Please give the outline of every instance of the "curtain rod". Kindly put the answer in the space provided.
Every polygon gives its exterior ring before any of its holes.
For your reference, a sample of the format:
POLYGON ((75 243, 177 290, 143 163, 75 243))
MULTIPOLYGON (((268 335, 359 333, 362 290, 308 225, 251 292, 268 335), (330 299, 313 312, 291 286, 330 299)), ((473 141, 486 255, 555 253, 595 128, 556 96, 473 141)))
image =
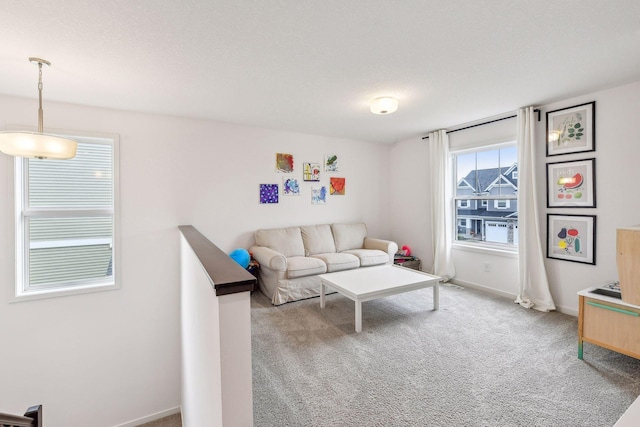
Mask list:
MULTIPOLYGON (((487 122, 479 123, 456 129, 455 129, 451 131, 447 131, 448 134, 451 133, 472 128, 489 124, 500 121, 517 117, 517 115, 513 115, 505 117, 488 121, 487 122)), ((534 109, 534 112, 537 112, 537 121, 541 121, 541 116, 540 109, 534 109)), ((428 134, 427 136, 422 137, 423 140, 429 138, 428 134)))

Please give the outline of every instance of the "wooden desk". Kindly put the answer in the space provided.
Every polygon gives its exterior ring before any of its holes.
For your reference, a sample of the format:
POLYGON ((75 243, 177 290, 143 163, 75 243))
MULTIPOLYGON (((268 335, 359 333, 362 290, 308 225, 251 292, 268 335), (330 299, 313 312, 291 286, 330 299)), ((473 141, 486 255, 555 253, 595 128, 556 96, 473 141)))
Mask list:
POLYGON ((589 288, 579 292, 578 347, 578 358, 583 359, 583 342, 587 342, 636 358, 640 359, 640 306, 629 304, 619 299, 602 295, 591 293, 594 288, 589 288))

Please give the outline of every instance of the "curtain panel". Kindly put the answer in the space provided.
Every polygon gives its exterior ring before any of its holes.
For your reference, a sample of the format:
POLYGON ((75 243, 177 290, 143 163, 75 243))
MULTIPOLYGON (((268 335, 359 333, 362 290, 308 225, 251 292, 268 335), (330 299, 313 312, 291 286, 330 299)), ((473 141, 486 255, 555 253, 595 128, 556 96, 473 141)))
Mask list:
POLYGON ((545 311, 555 310, 555 305, 549 289, 548 281, 544 264, 543 249, 540 239, 541 234, 539 223, 537 194, 536 189, 534 111, 533 106, 518 110, 517 122, 518 168, 519 172, 518 181, 518 203, 519 243, 518 247, 519 277, 519 292, 515 302, 526 308, 533 308, 540 311, 545 311))
POLYGON ((448 135, 444 129, 429 134, 429 144, 432 199, 431 208, 431 220, 432 240, 434 259, 431 273, 441 277, 447 281, 455 276, 455 268, 452 253, 453 222, 452 217, 453 202, 451 177, 452 170, 449 149, 448 135))

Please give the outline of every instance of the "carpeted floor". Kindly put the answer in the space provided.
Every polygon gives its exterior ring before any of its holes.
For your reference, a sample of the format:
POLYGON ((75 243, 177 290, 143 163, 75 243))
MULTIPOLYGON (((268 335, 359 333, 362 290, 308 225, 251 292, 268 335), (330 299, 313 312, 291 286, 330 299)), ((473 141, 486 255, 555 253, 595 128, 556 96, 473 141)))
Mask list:
POLYGON ((181 415, 179 412, 178 414, 174 414, 155 421, 154 421, 137 426, 139 427, 181 427, 182 425, 181 415))
POLYGON ((432 311, 432 290, 427 289, 363 303, 363 332, 357 335, 354 330, 354 303, 338 294, 328 296, 326 309, 320 309, 317 298, 274 307, 259 291, 252 295, 252 333, 254 426, 497 426, 612 426, 640 393, 640 361, 585 343, 584 361, 577 359, 577 319, 567 315, 526 310, 509 300, 473 290, 442 286, 440 296, 440 311, 432 311))

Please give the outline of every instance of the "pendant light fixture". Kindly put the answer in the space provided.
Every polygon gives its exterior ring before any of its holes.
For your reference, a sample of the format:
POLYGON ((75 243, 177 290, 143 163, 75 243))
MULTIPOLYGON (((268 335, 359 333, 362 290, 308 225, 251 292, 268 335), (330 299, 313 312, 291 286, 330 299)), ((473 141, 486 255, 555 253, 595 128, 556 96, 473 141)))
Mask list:
POLYGON ((38 91, 39 95, 38 124, 38 132, 18 131, 12 131, 0 132, 0 151, 8 155, 42 159, 69 159, 75 157, 77 146, 77 141, 67 138, 43 133, 42 84, 42 65, 51 66, 50 62, 43 59, 31 57, 28 61, 38 65, 39 71, 38 91))

